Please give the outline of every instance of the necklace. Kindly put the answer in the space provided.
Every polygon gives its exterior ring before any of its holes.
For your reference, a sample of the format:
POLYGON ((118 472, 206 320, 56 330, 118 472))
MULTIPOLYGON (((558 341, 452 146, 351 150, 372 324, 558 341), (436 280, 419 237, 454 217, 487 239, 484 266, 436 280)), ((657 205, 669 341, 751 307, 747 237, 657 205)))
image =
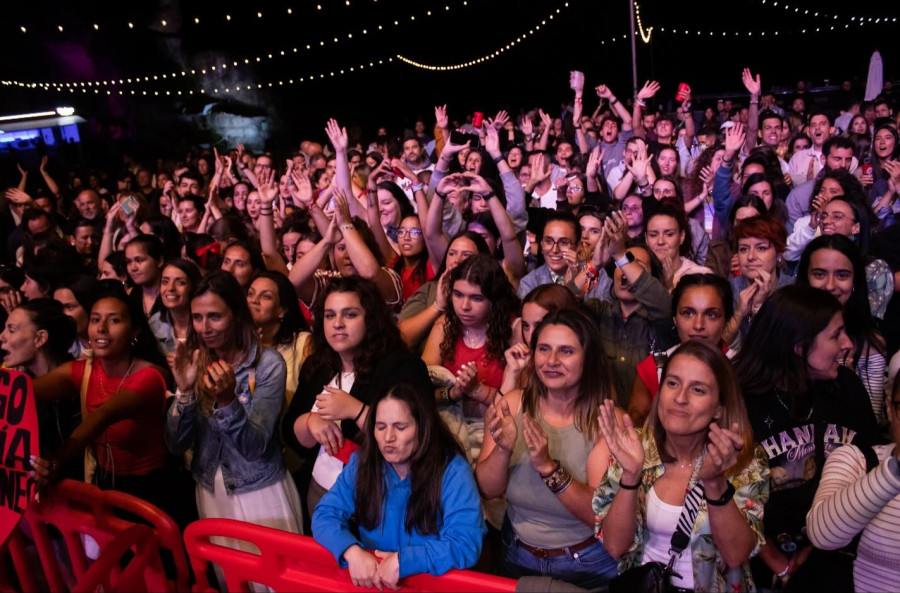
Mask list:
POLYGON ((479 335, 474 332, 470 332, 469 328, 464 328, 463 337, 464 343, 467 347, 472 348, 478 348, 484 345, 486 341, 486 334, 479 335))
MULTIPOLYGON (((779 391, 776 389, 774 390, 776 398, 783 408, 791 415, 793 415, 791 408, 784 402, 779 391)), ((811 417, 814 409, 812 405, 811 405, 806 417, 801 420, 805 422, 808 421, 811 417)))
MULTIPOLYGON (((124 382, 132 372, 136 359, 132 358, 130 365, 124 375, 121 379, 112 397, 115 398, 118 394, 124 382)), ((99 375, 100 379, 101 388, 105 394, 106 390, 105 385, 103 378, 106 374, 105 369, 102 374, 99 375)))

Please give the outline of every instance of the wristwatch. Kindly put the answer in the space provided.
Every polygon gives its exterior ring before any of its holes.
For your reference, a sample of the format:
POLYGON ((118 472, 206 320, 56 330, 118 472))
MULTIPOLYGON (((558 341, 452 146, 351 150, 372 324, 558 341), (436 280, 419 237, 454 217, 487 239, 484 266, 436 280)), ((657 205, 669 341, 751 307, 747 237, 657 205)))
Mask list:
POLYGON ((626 251, 625 255, 619 259, 614 262, 616 267, 621 269, 622 268, 629 263, 633 262, 635 260, 634 256, 630 251, 626 251))

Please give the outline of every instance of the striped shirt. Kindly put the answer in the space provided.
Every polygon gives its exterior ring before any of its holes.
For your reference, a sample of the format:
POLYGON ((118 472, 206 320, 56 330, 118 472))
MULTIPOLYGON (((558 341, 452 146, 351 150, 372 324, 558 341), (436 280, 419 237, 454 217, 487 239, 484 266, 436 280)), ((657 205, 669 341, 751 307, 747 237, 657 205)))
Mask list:
POLYGON ((893 445, 875 447, 880 463, 871 471, 867 473, 865 457, 855 445, 847 445, 834 450, 828 457, 812 507, 807 516, 807 531, 812 544, 823 549, 838 549, 848 544, 858 533, 862 532, 854 567, 854 580, 856 591, 863 592, 888 591, 900 591, 900 477, 896 461, 892 461, 893 445))

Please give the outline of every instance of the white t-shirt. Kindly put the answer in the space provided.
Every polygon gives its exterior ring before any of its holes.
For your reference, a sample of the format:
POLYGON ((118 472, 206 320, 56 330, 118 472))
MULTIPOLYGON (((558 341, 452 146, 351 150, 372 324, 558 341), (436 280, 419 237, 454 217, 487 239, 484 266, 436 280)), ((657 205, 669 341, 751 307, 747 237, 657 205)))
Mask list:
MULTIPOLYGON (((313 467, 312 476, 319 485, 328 490, 333 486, 342 471, 344 467, 344 463, 340 460, 328 454, 325 447, 320 447, 313 467)), ((341 372, 334 376, 328 384, 329 387, 338 388, 349 393, 355 381, 355 372, 341 372)), ((315 403, 310 412, 317 412, 318 409, 315 403)), ((340 426, 340 421, 335 421, 336 425, 340 426)))

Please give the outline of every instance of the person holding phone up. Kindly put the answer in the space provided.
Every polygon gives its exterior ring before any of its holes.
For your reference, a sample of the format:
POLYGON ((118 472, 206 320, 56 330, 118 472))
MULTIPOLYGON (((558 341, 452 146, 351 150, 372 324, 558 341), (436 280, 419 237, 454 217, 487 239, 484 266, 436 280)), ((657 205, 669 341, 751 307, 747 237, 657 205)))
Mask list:
POLYGON ((768 498, 769 467, 762 448, 754 445, 753 434, 734 371, 726 357, 717 346, 701 340, 688 340, 672 354, 663 370, 659 396, 655 398, 643 430, 637 430, 628 415, 616 413, 611 399, 601 405, 598 427, 615 461, 596 490, 591 504, 596 515, 595 530, 611 556, 620 558, 619 573, 653 561, 669 564, 674 531, 687 531, 690 541, 681 554, 676 554, 670 584, 680 590, 726 591, 755 589, 748 562, 764 542, 762 521, 763 507, 768 498), (687 518, 687 527, 679 525, 687 518))

